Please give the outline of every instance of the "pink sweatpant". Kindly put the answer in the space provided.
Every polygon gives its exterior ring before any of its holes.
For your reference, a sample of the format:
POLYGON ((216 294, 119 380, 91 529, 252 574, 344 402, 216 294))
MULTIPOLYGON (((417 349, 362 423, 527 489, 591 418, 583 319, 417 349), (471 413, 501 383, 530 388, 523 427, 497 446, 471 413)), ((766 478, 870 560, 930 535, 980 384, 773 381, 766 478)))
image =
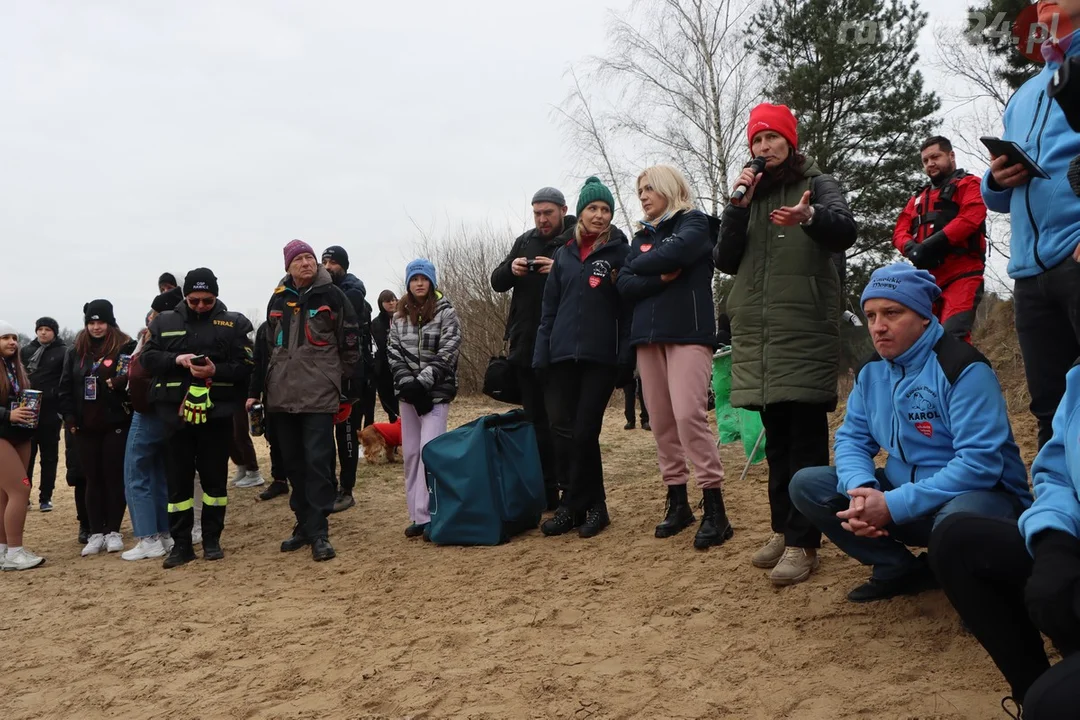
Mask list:
POLYGON ((426 474, 421 455, 422 448, 431 440, 445 433, 447 428, 449 405, 445 403, 435 404, 433 410, 425 416, 419 416, 413 406, 405 402, 400 402, 400 414, 402 425, 402 451, 404 464, 406 497, 409 517, 411 521, 419 525, 427 524, 430 520, 428 508, 428 491, 426 483, 426 474))
POLYGON ((688 458, 693 464, 698 487, 704 489, 721 488, 724 475, 723 467, 708 420, 707 409, 707 396, 712 370, 712 350, 700 345, 649 344, 637 346, 637 363, 653 434, 657 444, 658 460, 663 482, 667 485, 686 485, 689 479, 688 458))

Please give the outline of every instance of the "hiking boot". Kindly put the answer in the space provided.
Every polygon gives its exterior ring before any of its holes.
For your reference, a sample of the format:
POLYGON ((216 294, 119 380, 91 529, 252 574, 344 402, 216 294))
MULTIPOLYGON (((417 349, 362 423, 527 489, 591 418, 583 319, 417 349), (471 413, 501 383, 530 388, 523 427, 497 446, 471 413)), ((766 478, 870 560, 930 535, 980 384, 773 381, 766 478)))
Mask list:
POLYGON ((819 564, 816 549, 792 547, 786 547, 783 552, 781 558, 769 574, 770 581, 777 586, 784 586, 796 584, 808 579, 812 571, 818 568, 819 564))
POLYGON ((914 595, 939 586, 928 564, 925 553, 917 558, 918 564, 914 569, 895 579, 881 580, 872 577, 869 581, 857 587, 848 593, 847 598, 850 602, 857 603, 871 602, 903 595, 914 595))
POLYGON ((567 506, 559 506, 556 510, 554 516, 542 523, 541 528, 542 533, 546 536, 555 536, 562 535, 569 532, 579 525, 575 521, 575 515, 567 506))
POLYGON ((266 489, 259 494, 259 499, 263 501, 271 500, 282 495, 288 495, 289 489, 287 482, 283 482, 278 480, 273 480, 266 489))
POLYGON ((701 550, 720 545, 733 536, 733 529, 727 517, 721 489, 704 489, 703 494, 703 515, 701 524, 694 540, 694 548, 701 550))
POLYGON ((673 536, 694 523, 696 519, 688 503, 686 485, 668 485, 667 490, 666 513, 665 519, 655 527, 655 538, 665 538, 673 536))
POLYGON ((428 524, 418 524, 414 522, 405 529, 405 536, 408 538, 422 537, 428 524))
POLYGON ((312 543, 312 557, 315 562, 325 561, 336 557, 336 552, 329 542, 327 538, 321 537, 315 539, 312 543))
POLYGON ((331 513, 337 513, 349 509, 355 505, 355 501, 351 492, 339 491, 331 510, 331 513))
POLYGON ((634 430, 636 426, 634 421, 630 419, 624 426, 624 430, 634 430))
POLYGON ((651 425, 649 421, 644 419, 641 423, 641 429, 644 431, 651 431, 651 425))
POLYGON ((30 569, 40 566, 45 562, 45 558, 36 555, 24 548, 13 551, 9 550, 0 563, 0 568, 4 571, 18 571, 30 569))
POLYGON ((183 565, 196 560, 196 555, 190 543, 183 543, 178 541, 174 545, 170 553, 163 562, 163 569, 169 569, 183 565))
POLYGON ((106 540, 104 534, 98 533, 90 535, 86 545, 81 552, 81 556, 85 557, 98 554, 104 549, 106 540))
POLYGON ((762 569, 769 569, 775 567, 780 560, 784 553, 785 547, 785 539, 783 534, 774 533, 767 542, 767 543, 754 554, 751 561, 753 566, 762 569))
POLYGON ((205 537, 203 543, 204 559, 210 561, 219 560, 224 558, 224 553, 220 545, 219 538, 215 538, 205 537))
POLYGON ((585 521, 578 528, 579 537, 584 538, 589 538, 594 537, 610 524, 610 520, 607 508, 604 502, 594 503, 586 512, 585 521))
POLYGON ((300 530, 299 526, 294 526, 292 536, 281 543, 280 548, 281 552, 292 552, 300 549, 310 544, 311 540, 300 530))

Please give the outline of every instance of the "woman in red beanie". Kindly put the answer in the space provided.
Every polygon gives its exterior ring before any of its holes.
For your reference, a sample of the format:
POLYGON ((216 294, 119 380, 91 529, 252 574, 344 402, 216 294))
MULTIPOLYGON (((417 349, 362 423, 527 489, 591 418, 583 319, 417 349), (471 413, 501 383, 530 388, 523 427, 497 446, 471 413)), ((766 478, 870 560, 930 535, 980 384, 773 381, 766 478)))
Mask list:
POLYGON ((858 229, 838 183, 819 169, 815 162, 798 152, 797 120, 785 105, 760 104, 751 111, 747 130, 751 156, 765 159, 763 172, 747 165, 734 184, 748 188, 741 200, 732 198, 722 216, 720 238, 713 255, 715 268, 736 277, 726 302, 732 330, 732 406, 760 410, 766 434, 772 537, 752 558, 753 566, 772 569, 769 577, 776 586, 805 581, 818 563, 816 551, 820 544, 820 532, 793 507, 787 491, 792 477, 800 468, 829 465, 829 437, 827 414, 836 407, 840 346, 841 279, 833 257, 853 245, 858 229))

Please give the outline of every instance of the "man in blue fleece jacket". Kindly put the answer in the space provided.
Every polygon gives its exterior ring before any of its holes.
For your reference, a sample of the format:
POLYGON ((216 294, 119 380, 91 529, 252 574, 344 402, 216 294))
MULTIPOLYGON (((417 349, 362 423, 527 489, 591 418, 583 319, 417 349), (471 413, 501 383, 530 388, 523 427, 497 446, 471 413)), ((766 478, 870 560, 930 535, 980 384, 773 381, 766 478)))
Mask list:
MULTIPOLYGON (((1044 69, 1015 92, 1004 111, 1004 139, 1014 141, 1049 175, 1049 179, 1031 178, 1019 164, 1010 165, 1005 155, 994 158, 982 181, 982 195, 988 210, 1011 214, 1010 259, 1007 272, 1014 281, 1015 322, 1031 397, 1030 410, 1038 420, 1040 449, 1052 434, 1052 418, 1065 390, 1065 374, 1080 353, 1080 265, 1075 259, 1080 252, 1080 199, 1071 191, 1067 176, 1070 161, 1080 153, 1080 135, 1071 129, 1059 104, 1047 96, 1047 84, 1069 56, 1080 55, 1080 44, 1075 33, 1065 38, 1042 43, 1042 53, 1047 61, 1044 69)), ((1056 3, 1039 2, 1039 20, 1048 28, 1080 28, 1080 2, 1060 0, 1056 3), (1053 21, 1053 13, 1068 14, 1053 21)))
POLYGON ((926 547, 933 527, 946 516, 958 512, 1015 519, 1031 501, 1025 469, 1013 437, 999 383, 987 361, 976 349, 946 333, 931 309, 940 292, 931 274, 901 262, 875 270, 861 298, 876 353, 860 370, 848 399, 846 417, 835 438, 835 467, 806 468, 794 476, 790 490, 793 504, 844 552, 874 569, 870 580, 847 594, 851 602, 866 602, 919 592, 935 584, 924 555, 914 556, 904 545, 926 547), (876 469, 874 459, 882 449, 889 455, 884 468, 876 469))

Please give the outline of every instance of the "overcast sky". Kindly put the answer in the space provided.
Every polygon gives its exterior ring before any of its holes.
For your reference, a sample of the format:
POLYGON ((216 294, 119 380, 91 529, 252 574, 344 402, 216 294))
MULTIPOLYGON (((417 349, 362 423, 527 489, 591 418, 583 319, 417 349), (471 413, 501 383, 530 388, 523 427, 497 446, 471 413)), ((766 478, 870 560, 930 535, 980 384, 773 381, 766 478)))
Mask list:
MULTIPOLYGON (((581 183, 551 108, 567 95, 569 67, 605 50, 607 13, 630 5, 622 1, 545 0, 541 4, 485 0, 387 2, 238 0, 180 2, 3 0, 0 6, 0 198, 0 225, 5 271, 0 287, 0 316, 29 334, 38 315, 53 315, 63 327, 81 327, 83 302, 102 296, 114 301, 121 326, 133 334, 149 307, 158 273, 208 265, 219 276, 222 300, 234 310, 258 314, 283 272, 282 248, 291 238, 303 238, 316 249, 341 243, 371 295, 403 286, 402 270, 421 228, 436 235, 459 223, 488 222, 522 231, 531 220, 528 199, 541 185, 556 184, 572 199, 581 183)), ((933 22, 958 21, 967 0, 937 0, 930 8, 933 22)))

